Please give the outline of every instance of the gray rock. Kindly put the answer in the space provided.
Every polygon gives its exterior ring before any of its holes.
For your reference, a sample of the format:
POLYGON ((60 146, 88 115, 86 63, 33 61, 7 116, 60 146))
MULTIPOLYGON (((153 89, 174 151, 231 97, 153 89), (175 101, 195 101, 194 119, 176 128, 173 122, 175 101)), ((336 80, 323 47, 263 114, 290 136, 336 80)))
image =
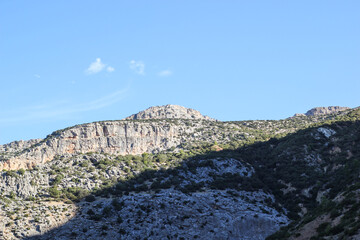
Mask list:
POLYGON ((331 114, 343 111, 350 109, 349 107, 331 106, 327 107, 316 107, 311 109, 304 114, 307 116, 313 116, 320 115, 331 114))
POLYGON ((130 119, 134 120, 139 119, 195 119, 210 120, 214 121, 214 119, 210 118, 210 117, 202 115, 199 111, 181 106, 177 105, 166 105, 162 106, 159 106, 151 107, 147 109, 136 114, 130 116, 124 119, 130 120, 130 119))

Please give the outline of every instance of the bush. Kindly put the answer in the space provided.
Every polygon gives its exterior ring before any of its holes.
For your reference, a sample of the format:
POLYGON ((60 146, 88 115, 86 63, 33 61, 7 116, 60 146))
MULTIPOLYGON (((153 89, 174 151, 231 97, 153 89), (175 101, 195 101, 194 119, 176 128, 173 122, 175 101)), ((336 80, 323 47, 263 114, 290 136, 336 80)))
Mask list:
POLYGON ((49 188, 49 190, 48 190, 51 197, 56 198, 58 198, 60 196, 61 192, 61 191, 58 190, 56 186, 52 186, 54 187, 49 188))
POLYGON ((22 168, 18 170, 18 174, 20 175, 24 175, 25 174, 25 170, 22 168))
POLYGON ((85 197, 85 201, 90 202, 92 202, 96 200, 96 197, 93 195, 89 195, 85 197))

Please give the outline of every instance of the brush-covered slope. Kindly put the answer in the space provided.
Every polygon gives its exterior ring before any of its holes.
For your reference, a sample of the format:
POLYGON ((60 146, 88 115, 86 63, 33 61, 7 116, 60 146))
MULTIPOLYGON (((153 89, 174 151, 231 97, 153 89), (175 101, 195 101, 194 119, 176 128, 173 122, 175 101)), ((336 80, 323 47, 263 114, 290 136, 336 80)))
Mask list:
MULTIPOLYGON (((278 121, 253 121, 223 122, 202 120, 170 119, 128 120, 95 123, 139 124, 136 129, 150 125, 165 128, 180 126, 186 129, 176 132, 180 139, 175 145, 136 154, 115 151, 106 145, 89 151, 81 145, 78 150, 55 155, 47 162, 39 163, 30 170, 3 171, 0 177, 0 229, 4 229, 0 238, 9 239, 117 239, 266 239, 359 239, 359 225, 360 153, 360 112, 356 109, 328 115, 310 116, 300 116, 278 121)), ((48 141, 66 141, 63 137, 76 129, 86 129, 86 124, 55 132, 47 138, 29 147, 24 143, 19 151, 3 151, 2 156, 7 161, 6 157, 29 153, 41 145, 44 153, 49 146, 48 141)), ((74 142, 87 137, 80 135, 74 142)))
POLYGON ((307 129, 298 133, 296 137, 287 137, 280 141, 274 141, 271 145, 263 148, 263 154, 269 153, 268 157, 261 159, 252 159, 260 166, 263 181, 271 181, 267 176, 275 176, 276 181, 272 188, 281 190, 274 196, 280 196, 286 208, 297 215, 292 216, 295 221, 278 233, 268 238, 271 239, 360 239, 360 151, 360 110, 356 109, 344 116, 340 117, 335 121, 320 127, 307 129))

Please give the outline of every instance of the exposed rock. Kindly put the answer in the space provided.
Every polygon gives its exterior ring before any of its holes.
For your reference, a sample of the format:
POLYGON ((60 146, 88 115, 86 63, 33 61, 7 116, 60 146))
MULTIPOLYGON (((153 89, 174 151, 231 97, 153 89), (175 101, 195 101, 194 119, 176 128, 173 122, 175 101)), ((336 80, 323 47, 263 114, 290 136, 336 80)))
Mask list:
MULTIPOLYGON (((182 148, 183 144, 193 145, 196 143, 212 143, 216 142, 225 144, 234 139, 242 140, 254 138, 254 133, 253 129, 261 129, 262 132, 266 131, 270 134, 276 134, 295 131, 300 126, 294 126, 292 121, 283 120, 285 122, 261 121, 227 122, 213 121, 211 118, 201 115, 198 111, 174 105, 168 105, 160 107, 153 107, 146 110, 129 118, 137 120, 125 120, 97 122, 79 125, 54 132, 46 138, 41 140, 20 141, 0 146, 0 170, 4 169, 9 170, 17 170, 21 168, 28 169, 51 160, 56 156, 92 152, 97 152, 121 155, 131 154, 135 155, 145 153, 155 153, 171 149, 177 151, 182 148), (289 124, 288 128, 284 129, 283 124, 289 124)), ((316 122, 318 117, 313 117, 306 120, 305 125, 316 122)), ((221 151, 221 147, 214 146, 214 151, 221 151)))
POLYGON ((43 139, 30 139, 32 140, 23 141, 25 140, 15 141, 14 141, 10 143, 2 145, 0 145, 0 153, 3 152, 13 152, 20 151, 29 147, 40 142, 43 139))
POLYGON ((337 132, 332 129, 321 127, 319 129, 318 127, 318 132, 322 133, 326 138, 328 138, 333 135, 336 134, 336 133, 337 132))
POLYGON ((195 129, 200 128, 201 124, 189 126, 182 122, 170 124, 163 120, 159 122, 140 122, 124 120, 122 121, 98 122, 80 125, 60 131, 55 132, 43 140, 7 159, 1 163, 0 169, 14 170, 22 168, 28 169, 51 160, 57 155, 68 155, 78 153, 99 152, 122 155, 131 154, 141 154, 145 152, 159 152, 177 146, 188 138, 187 135, 195 132, 195 129))
POLYGON ((207 116, 202 115, 199 111, 181 106, 177 105, 165 105, 163 106, 159 106, 151 107, 147 109, 136 114, 130 116, 124 119, 130 120, 143 119, 195 119, 210 120, 214 121, 215 120, 207 116))
POLYGON ((320 115, 331 114, 343 111, 350 109, 349 107, 331 106, 327 107, 316 107, 311 109, 304 114, 307 116, 313 116, 320 115))

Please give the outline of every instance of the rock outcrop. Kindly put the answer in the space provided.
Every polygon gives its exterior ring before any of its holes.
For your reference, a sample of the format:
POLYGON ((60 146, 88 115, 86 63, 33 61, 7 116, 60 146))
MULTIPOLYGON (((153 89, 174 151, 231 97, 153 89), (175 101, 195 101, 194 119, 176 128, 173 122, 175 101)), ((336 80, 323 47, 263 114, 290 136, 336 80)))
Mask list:
MULTIPOLYGON (((57 131, 50 135, 45 139, 40 139, 25 141, 18 141, 4 145, 0 145, 0 169, 15 170, 22 168, 29 169, 37 165, 51 160, 58 155, 64 155, 78 153, 97 152, 121 155, 131 154, 135 155, 145 153, 153 153, 163 151, 177 146, 188 139, 189 134, 194 134, 195 130, 204 126, 199 122, 210 120, 215 121, 209 117, 204 116, 198 111, 175 105, 167 105, 158 107, 152 107, 137 114, 132 115, 124 120, 98 122, 80 125, 57 131), (197 120, 197 122, 189 125, 183 120, 197 120), (134 121, 132 120, 155 120, 153 121, 134 121)), ((195 139, 193 135, 191 139, 195 139)))
POLYGON ((19 151, 27 148, 35 144, 39 143, 42 139, 30 139, 32 140, 23 141, 25 140, 15 141, 7 144, 1 145, 0 146, 0 153, 9 153, 19 151))
POLYGON ((13 170, 22 168, 28 169, 51 160, 57 155, 67 155, 77 153, 98 152, 121 155, 130 154, 141 154, 145 152, 158 152, 172 147, 176 147, 181 141, 181 136, 187 132, 193 132, 193 128, 189 128, 184 124, 167 124, 164 122, 144 122, 122 121, 114 121, 110 122, 100 122, 92 123, 76 126, 72 128, 55 132, 40 142, 30 147, 19 152, 14 156, 2 162, 0 166, 0 170, 4 169, 13 170))
POLYGON ((307 116, 313 116, 329 114, 337 113, 343 111, 350 109, 349 107, 331 106, 327 107, 316 107, 311 109, 304 114, 307 116))
POLYGON ((165 105, 163 106, 159 106, 151 107, 147 109, 136 114, 134 114, 124 119, 130 120, 145 119, 192 119, 211 120, 215 120, 207 116, 202 115, 199 111, 181 106, 177 105, 165 105))

